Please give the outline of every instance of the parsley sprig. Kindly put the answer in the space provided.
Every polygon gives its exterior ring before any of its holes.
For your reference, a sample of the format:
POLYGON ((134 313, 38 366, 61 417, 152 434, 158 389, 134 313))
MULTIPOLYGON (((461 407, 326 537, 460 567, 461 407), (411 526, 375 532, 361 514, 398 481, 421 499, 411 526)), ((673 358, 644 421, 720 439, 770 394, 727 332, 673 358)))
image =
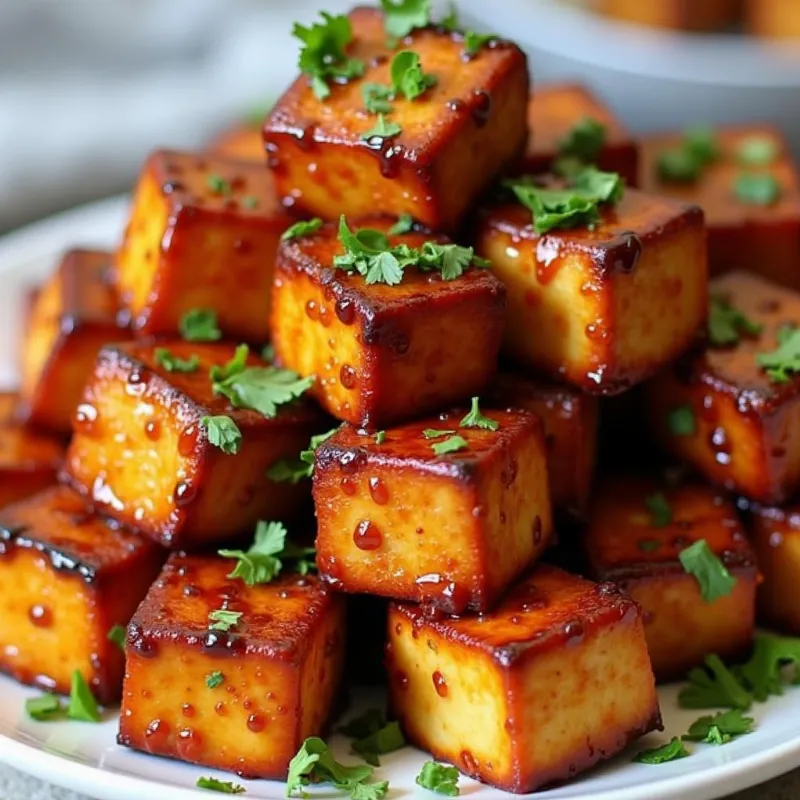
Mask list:
POLYGON ((670 742, 662 746, 645 750, 639 753, 634 759, 635 762, 654 765, 665 763, 689 756, 690 754, 683 744, 679 737, 673 737, 670 742))
POLYGON ((416 778, 416 783, 420 786, 433 792, 447 796, 458 796, 460 792, 458 785, 459 773, 458 768, 428 760, 423 766, 416 778))
POLYGON ((695 668, 690 671, 688 677, 689 684, 680 691, 678 699, 680 706, 686 708, 734 708, 747 711, 752 704, 753 696, 739 681, 717 655, 711 654, 704 659, 704 666, 695 668))
POLYGON ((499 422, 484 415, 481 411, 479 405, 479 398, 476 396, 471 399, 471 411, 460 421, 460 427, 465 428, 476 428, 494 431, 498 430, 500 426, 499 422))
POLYGON ((399 39, 405 37, 415 29, 427 27, 431 22, 431 0, 381 0, 381 5, 384 15, 385 30, 389 36, 399 39))
POLYGON ((732 576, 721 560, 710 548, 705 539, 700 539, 679 552, 679 559, 685 571, 695 577, 700 588, 702 598, 707 603, 713 603, 718 599, 731 593, 736 583, 736 579, 732 576))
POLYGON ((591 117, 584 117, 575 124, 570 130, 558 143, 559 156, 566 158, 575 158, 587 164, 595 163, 606 142, 607 131, 604 125, 591 117))
POLYGON ((680 738, 685 741, 694 741, 720 745, 729 742, 732 738, 752 732, 755 719, 743 715, 742 709, 732 709, 719 713, 698 718, 689 728, 688 732, 680 738))
POLYGON ((709 321, 708 330, 710 343, 714 346, 725 346, 737 344, 742 336, 754 337, 761 333, 763 325, 752 321, 739 309, 734 306, 723 296, 717 294, 711 296, 709 308, 709 321))
POLYGON ((218 780, 212 777, 201 777, 197 779, 196 786, 198 788, 204 789, 221 793, 236 795, 237 794, 244 794, 246 791, 244 787, 238 784, 231 782, 218 780))
POLYGON ((235 422, 227 415, 203 416, 200 421, 200 425, 206 432, 210 443, 221 450, 227 455, 236 455, 239 451, 242 439, 242 434, 235 422))
POLYGON ((778 346, 773 352, 756 354, 756 361, 766 372, 769 378, 775 383, 783 384, 789 382, 793 374, 800 372, 800 328, 790 327, 785 327, 778 330, 778 346))
POLYGON ((323 220, 317 216, 309 220, 296 222, 284 231, 281 236, 281 241, 285 241, 313 234, 323 225, 323 220))
POLYGON ((222 335, 218 325, 216 312, 211 309, 195 308, 185 313, 179 323, 179 329, 183 339, 194 342, 215 341, 221 339, 222 335))
MULTIPOLYGON (((391 113, 393 109, 392 103, 397 97, 402 96, 412 102, 420 97, 430 88, 437 84, 436 76, 424 73, 419 55, 415 51, 405 50, 395 55, 390 66, 391 85, 372 83, 365 83, 362 87, 362 97, 367 111, 378 115, 391 113)), ((371 138, 367 133, 361 138, 371 138)))
POLYGON ((197 371, 200 362, 198 356, 194 354, 188 359, 182 359, 172 354, 167 348, 161 347, 155 349, 154 354, 156 362, 168 372, 173 373, 192 373, 197 371))
POLYGON ((718 159, 720 152, 720 148, 713 130, 705 126, 696 126, 688 129, 684 134, 682 141, 678 146, 664 149, 659 154, 657 160, 657 170, 662 180, 677 182, 692 182, 696 180, 707 165, 718 159))
POLYGON ((68 704, 65 708, 57 696, 47 693, 41 696, 27 699, 25 703, 25 711, 32 719, 42 722, 66 718, 77 721, 90 722, 101 722, 101 716, 97 702, 91 690, 79 670, 74 670, 71 677, 71 686, 68 704))
POLYGON ((382 713, 377 709, 371 708, 338 729, 343 733, 355 739, 352 745, 352 751, 363 758, 367 763, 375 767, 380 766, 379 755, 390 753, 403 748, 406 742, 398 723, 394 721, 387 722, 382 713))

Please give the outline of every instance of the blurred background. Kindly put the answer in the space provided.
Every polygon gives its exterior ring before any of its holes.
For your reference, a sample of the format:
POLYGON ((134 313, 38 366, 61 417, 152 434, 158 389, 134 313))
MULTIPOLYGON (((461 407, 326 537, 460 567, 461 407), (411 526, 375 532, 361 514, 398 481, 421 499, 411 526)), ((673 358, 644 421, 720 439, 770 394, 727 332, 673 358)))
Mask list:
MULTIPOLYGON (((354 4, 349 0, 75 0, 5 0, 0 3, 0 232, 74 204, 128 189, 148 151, 157 146, 199 147, 232 122, 262 112, 296 74, 297 41, 291 38, 292 21, 310 22, 320 9, 342 12, 354 4)), ((780 125, 800 156, 800 0, 596 0, 592 3, 549 0, 462 0, 455 3, 468 26, 512 37, 529 51, 534 82, 576 78, 596 90, 634 131, 676 128, 696 122, 767 121, 780 125)))

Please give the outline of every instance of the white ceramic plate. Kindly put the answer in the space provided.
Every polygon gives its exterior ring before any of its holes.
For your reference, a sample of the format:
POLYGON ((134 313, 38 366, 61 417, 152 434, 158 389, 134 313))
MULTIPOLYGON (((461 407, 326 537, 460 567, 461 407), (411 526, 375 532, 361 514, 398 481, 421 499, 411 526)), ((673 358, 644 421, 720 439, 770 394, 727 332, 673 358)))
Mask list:
MULTIPOLYGON (((800 689, 789 689, 785 695, 754 707, 758 730, 725 746, 695 745, 692 757, 655 767, 630 762, 637 750, 666 742, 670 736, 683 734, 699 713, 679 710, 676 703, 677 687, 669 686, 659 692, 667 730, 662 734, 650 734, 617 758, 565 786, 536 794, 543 800, 653 800, 690 797, 694 800, 720 797, 767 780, 800 765, 800 689)), ((172 800, 207 799, 215 795, 193 788, 198 777, 208 775, 239 782, 234 776, 136 753, 116 745, 116 715, 109 711, 104 722, 97 725, 75 722, 37 723, 25 718, 24 700, 39 693, 0 676, 0 761, 49 781, 104 800, 126 800, 168 797, 172 800)), ((13 383, 20 317, 24 304, 24 291, 51 271, 61 250, 78 245, 112 248, 121 233, 127 199, 117 198, 54 217, 0 240, 0 383, 13 383)), ((391 782, 390 798, 416 795, 430 800, 435 796, 415 787, 414 779, 426 756, 410 747, 382 758, 380 777, 391 782)), ((243 782, 250 800, 277 800, 284 795, 284 785, 271 781, 243 782)), ((509 796, 462 777, 461 794, 475 800, 498 800, 509 796)), ((337 738, 333 742, 340 758, 348 761, 348 742, 337 738)), ((364 704, 375 705, 381 698, 364 698, 364 704)), ((331 797, 323 786, 315 794, 331 797)))

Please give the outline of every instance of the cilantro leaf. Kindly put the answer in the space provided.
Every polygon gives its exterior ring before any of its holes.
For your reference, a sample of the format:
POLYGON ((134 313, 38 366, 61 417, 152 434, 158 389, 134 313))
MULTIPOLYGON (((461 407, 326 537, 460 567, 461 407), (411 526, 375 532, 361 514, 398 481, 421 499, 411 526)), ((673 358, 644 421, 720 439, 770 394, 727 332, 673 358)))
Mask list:
POLYGON ((209 613, 208 617, 210 630, 227 632, 238 624, 243 614, 242 612, 237 612, 224 609, 218 609, 209 613))
POLYGON ((653 539, 640 539, 637 543, 637 547, 644 552, 654 552, 661 548, 662 544, 660 541, 653 539))
POLYGON ((756 354, 756 360, 759 365, 766 370, 768 376, 774 383, 788 383, 793 373, 800 372, 800 328, 793 328, 781 333, 778 346, 773 352, 756 354))
POLYGON ((668 412, 667 421, 670 433, 675 436, 690 436, 694 435, 697 429, 697 425, 695 415, 691 406, 686 405, 673 408, 668 412))
POLYGON ((402 280, 403 276, 403 270, 396 256, 391 251, 386 251, 375 255, 370 259, 368 268, 365 276, 365 282, 369 285, 377 283, 384 283, 391 286, 399 284, 402 280))
POLYGON ((231 183, 218 174, 209 174, 207 178, 207 185, 211 192, 215 194, 227 195, 231 193, 232 190, 231 183))
POLYGON ((431 21, 431 0, 380 0, 385 19, 385 30, 389 36, 399 39, 405 37, 415 29, 427 27, 431 21))
POLYGON ((360 739, 367 737, 378 731, 386 724, 386 720, 382 712, 377 708, 369 708, 357 716, 336 728, 339 732, 351 738, 360 739))
POLYGON ((397 221, 388 231, 389 235, 400 235, 408 233, 412 231, 414 227, 414 218, 409 214, 401 214, 397 221))
POLYGON ((249 347, 245 344, 240 344, 236 348, 232 357, 223 365, 213 365, 210 369, 210 379, 215 383, 224 381, 244 371, 246 367, 249 354, 249 347))
MULTIPOLYGON (((754 649, 750 659, 738 669, 738 673, 747 687, 751 689, 755 699, 763 702, 771 695, 779 695, 783 693, 782 682, 782 668, 789 663, 800 666, 800 638, 780 636, 776 634, 757 634, 754 649)), ((795 670, 795 683, 800 682, 800 674, 795 670)))
POLYGON ((309 220, 297 222, 285 230, 281 236, 281 241, 286 241, 291 239, 306 236, 315 233, 323 224, 323 219, 316 217, 309 220))
POLYGON ((656 528, 665 527, 671 524, 673 517, 672 510, 665 495, 661 491, 645 497, 644 503, 651 515, 651 525, 656 528))
POLYGON ((156 362, 168 372, 187 373, 195 372, 199 366, 199 356, 193 355, 188 359, 182 359, 172 355, 167 348, 160 347, 155 349, 154 353, 156 362))
POLYGON ((416 778, 416 783, 420 786, 436 793, 448 796, 458 796, 460 791, 458 786, 459 772, 455 767, 437 763, 433 761, 427 761, 416 778))
POLYGON ((126 639, 126 631, 125 627, 118 624, 115 624, 108 632, 106 638, 110 641, 115 644, 124 652, 126 639))
POLYGON ((663 150, 658 154, 656 164, 658 174, 661 180, 666 181, 685 183, 694 182, 700 175, 702 168, 701 162, 690 152, 683 147, 670 147, 663 150))
POLYGON ((737 146, 736 153, 739 162, 748 166, 765 166, 774 162, 779 156, 780 147, 775 139, 769 136, 757 135, 752 135, 741 140, 737 146))
POLYGON ((702 165, 706 165, 718 159, 720 154, 720 147, 713 129, 705 125, 695 125, 685 130, 683 137, 683 147, 702 165))
POLYGON ((321 11, 322 22, 315 22, 309 28, 296 22, 291 33, 302 42, 298 64, 299 70, 311 78, 311 87, 318 100, 325 100, 331 93, 328 82, 332 80, 348 80, 360 77, 366 68, 362 61, 347 57, 346 46, 352 41, 352 29, 350 21, 346 15, 333 15, 321 11))
POLYGON ((460 24, 457 9, 454 3, 452 1, 449 6, 448 14, 439 22, 439 26, 451 33, 460 29, 460 24))
POLYGON ((459 435, 453 435, 443 441, 435 443, 430 446, 436 455, 443 455, 460 451, 468 448, 468 444, 466 440, 459 435))
POLYGON ((772 174, 754 174, 746 173, 737 177, 734 184, 734 193, 737 199, 743 203, 750 205, 765 206, 773 205, 781 195, 781 185, 772 174))
POLYGON ((731 304, 723 297, 719 295, 712 295, 710 299, 709 312, 709 340, 713 346, 724 346, 736 344, 742 335, 751 336, 756 336, 761 333, 763 326, 750 320, 745 314, 731 304))
POLYGON ((379 445, 383 444, 386 439, 386 432, 382 430, 383 431, 378 431, 375 435, 375 443, 379 445))
POLYGON ((467 31, 464 35, 464 51, 467 56, 474 56, 484 47, 492 41, 498 38, 496 34, 482 34, 472 31, 467 31))
POLYGON ((79 671, 75 669, 72 674, 71 688, 67 713, 67 717, 74 720, 88 722, 100 722, 101 718, 97 702, 87 684, 79 671))
POLYGON ((268 470, 267 474, 270 479, 280 482, 287 481, 295 484, 304 478, 311 478, 313 474, 315 453, 320 444, 332 437, 339 428, 337 427, 325 433, 312 436, 308 448, 302 451, 296 461, 280 461, 268 470))
POLYGON ((245 367, 241 364, 233 365, 229 362, 222 372, 212 373, 214 393, 227 397, 234 407, 255 410, 270 420, 277 415, 278 407, 298 398, 313 385, 314 377, 301 378, 297 373, 270 365, 245 367))
POLYGON ((703 716, 696 720, 689 728, 688 733, 680 737, 685 741, 695 741, 716 744, 723 744, 729 742, 733 737, 751 733, 755 722, 753 718, 744 716, 740 709, 732 709, 709 716, 703 716))
POLYGON ((460 427, 486 429, 486 430, 495 431, 501 426, 497 421, 483 415, 479 409, 479 397, 473 397, 471 403, 471 411, 460 421, 460 427))
POLYGON ((205 680, 207 688, 213 689, 218 687, 223 684, 225 679, 222 671, 216 670, 207 674, 205 680))
POLYGON ((717 655, 711 654, 704 659, 704 667, 696 667, 688 673, 688 685, 681 689, 678 698, 679 705, 684 708, 732 708, 747 710, 752 706, 753 696, 739 682, 735 676, 725 665, 717 655))
POLYGON ((705 539, 700 539, 679 553, 679 559, 686 572, 694 576, 698 582, 703 600, 708 603, 712 603, 719 598, 730 594, 736 584, 736 580, 730 573, 717 555, 713 553, 705 539))
POLYGON ((402 128, 400 125, 390 121, 387 121, 383 113, 379 113, 377 121, 373 128, 363 133, 360 138, 366 141, 370 141, 374 139, 379 139, 383 140, 395 137, 402 133, 402 128))
POLYGON ((242 437, 241 431, 236 424, 230 417, 222 415, 204 416, 200 421, 200 426, 206 430, 209 442, 220 449, 227 455, 234 455, 238 453, 241 445, 242 437))
POLYGON ((379 755, 392 752, 405 746, 405 740, 398 723, 393 721, 387 723, 380 711, 376 709, 369 709, 360 716, 355 718, 338 730, 356 739, 352 745, 353 752, 359 755, 368 763, 374 766, 380 766, 379 755))
POLYGON ((394 98, 394 91, 393 87, 381 84, 368 82, 362 85, 362 97, 366 110, 370 113, 376 114, 381 113, 390 113, 394 110, 391 102, 394 98))
POLYGON ((670 742, 662 746, 642 751, 634 758, 635 762, 653 765, 663 764, 671 761, 686 757, 690 755, 679 737, 673 737, 670 742))
POLYGON ((245 207, 252 210, 258 207, 260 202, 258 197, 253 195, 248 195, 243 198, 242 202, 245 207))
POLYGON ((199 788, 226 794, 244 794, 246 791, 244 787, 240 785, 231 782, 221 781, 211 777, 201 777, 197 779, 196 787, 199 788))
POLYGON ((572 128, 558 143, 559 156, 564 157, 572 157, 586 163, 594 163, 597 159, 604 146, 606 139, 606 127, 592 117, 584 117, 575 124, 572 128))
POLYGON ((456 429, 424 429, 422 433, 424 438, 427 439, 439 438, 445 436, 451 435, 456 433, 456 429))
POLYGON ((438 79, 433 75, 423 73, 420 56, 414 51, 405 50, 398 53, 393 57, 390 69, 390 75, 395 93, 404 95, 411 102, 423 94, 430 88, 436 85, 438 79))
POLYGON ((39 722, 50 721, 61 716, 63 711, 60 698, 47 692, 46 694, 32 698, 28 698, 25 702, 25 710, 29 717, 34 720, 39 722))
POLYGON ((218 325, 216 312, 211 309, 193 309, 185 313, 178 324, 182 338, 188 341, 198 342, 207 341, 216 341, 221 339, 222 335, 218 325))

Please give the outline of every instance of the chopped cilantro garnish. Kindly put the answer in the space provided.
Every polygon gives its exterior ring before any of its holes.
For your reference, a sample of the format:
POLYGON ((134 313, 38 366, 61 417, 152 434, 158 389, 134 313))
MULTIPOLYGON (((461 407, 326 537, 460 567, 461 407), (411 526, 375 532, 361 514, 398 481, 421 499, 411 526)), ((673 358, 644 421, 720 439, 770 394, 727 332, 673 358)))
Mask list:
POLYGON ((226 794, 242 794, 246 792, 243 786, 229 782, 223 781, 210 777, 201 777, 197 779, 196 787, 199 788, 226 794))
POLYGON ((667 421, 670 433, 675 436, 690 436, 694 435, 697 429, 697 425, 695 415, 691 406, 686 405, 673 408, 668 412, 667 421))
POLYGON ((575 158, 586 163, 595 163, 606 141, 606 127, 592 117, 585 117, 578 122, 573 127, 558 143, 559 153, 561 157, 575 158))
POLYGON ((415 29, 427 27, 431 21, 431 0, 381 0, 381 6, 384 13, 385 23, 385 29, 388 35, 397 39, 405 37, 415 29))
MULTIPOLYGON (((757 634, 753 652, 749 660, 738 669, 738 673, 743 681, 752 692, 755 699, 763 702, 771 695, 779 695, 783 693, 781 669, 788 664, 800 665, 800 638, 787 637, 771 634, 757 634)), ((800 675, 796 669, 794 683, 800 682, 800 675)))
POLYGON ((475 55, 490 42, 498 38, 496 34, 483 34, 472 31, 467 31, 464 35, 464 51, 466 55, 471 56, 475 55))
POLYGON ((101 718, 97 702, 90 689, 79 671, 75 670, 72 674, 71 688, 67 713, 68 718, 75 720, 87 722, 99 722, 101 718))
POLYGON ((304 787, 312 783, 330 783, 338 790, 348 793, 353 800, 383 800, 388 789, 388 781, 368 783, 374 772, 374 768, 366 764, 349 766, 336 761, 328 745, 319 737, 311 737, 306 739, 298 752, 292 759, 289 766, 285 796, 290 797, 298 793, 301 797, 305 796, 304 787))
POLYGON ((107 632, 107 639, 118 646, 121 650, 125 651, 126 631, 124 626, 116 624, 107 632))
POLYGON ((456 433, 456 429, 423 429, 423 437, 426 439, 440 438, 446 436, 452 435, 456 433))
POLYGON ((660 491, 646 497, 644 503, 651 516, 651 525, 657 528, 664 527, 671 524, 673 517, 671 508, 665 495, 660 491))
POLYGON ((393 87, 381 84, 368 82, 362 85, 362 96, 365 108, 369 113, 376 114, 384 114, 389 113, 393 110, 392 101, 394 98, 394 91, 393 87))
POLYGON ((351 738, 358 739, 364 738, 379 730, 386 724, 386 720, 382 712, 377 708, 373 708, 368 709, 337 728, 339 732, 351 738))
POLYGON ((678 698, 679 705, 684 708, 734 708, 746 710, 752 705, 753 697, 738 681, 734 674, 729 670, 717 655, 711 654, 704 659, 704 667, 696 667, 688 673, 688 685, 681 689, 678 698))
POLYGON ((770 136, 752 135, 741 140, 736 149, 737 158, 741 164, 748 166, 765 166, 774 162, 778 157, 780 149, 777 141, 770 136))
POLYGON ((209 689, 213 689, 219 687, 225 681, 224 676, 222 672, 218 670, 211 672, 207 674, 205 679, 206 685, 209 689))
POLYGON ((302 451, 296 461, 280 461, 268 470, 267 475, 270 479, 280 482, 290 482, 296 485, 301 479, 312 477, 314 465, 314 454, 319 445, 333 436, 339 428, 335 428, 325 433, 312 436, 308 448, 302 451))
POLYGON ((218 194, 226 195, 230 194, 232 190, 231 183, 218 174, 210 174, 207 178, 207 183, 208 187, 213 193, 218 194))
POLYGON ((708 327, 710 343, 715 346, 724 346, 737 344, 741 336, 756 336, 762 331, 763 326, 750 320, 745 314, 720 295, 712 295, 710 299, 709 312, 709 323, 708 327))
POLYGON ((754 174, 744 173, 737 177, 734 184, 734 193, 737 199, 748 205, 769 206, 777 201, 781 193, 780 184, 772 174, 754 174))
POLYGON ((387 722, 378 709, 370 709, 338 730, 356 739, 352 745, 353 752, 359 755, 368 763, 374 766, 380 766, 379 755, 392 752, 405 746, 405 740, 397 722, 387 722))
POLYGON ((687 734, 682 736, 682 740, 704 742, 714 744, 724 744, 730 741, 733 737, 751 733, 754 725, 754 718, 746 717, 740 709, 732 709, 712 715, 700 717, 690 726, 687 734))
POLYGON ((702 597, 705 602, 711 603, 721 597, 729 595, 737 581, 730 573, 717 555, 713 553, 705 539, 700 539, 679 553, 679 559, 686 572, 694 576, 699 584, 702 597))
POLYGON ((47 693, 38 697, 30 698, 25 701, 25 710, 29 717, 34 720, 39 722, 50 721, 62 716, 63 708, 60 700, 57 696, 47 693))
POLYGON ((395 93, 404 95, 411 102, 423 94, 430 88, 436 85, 437 79, 433 74, 425 74, 422 69, 421 60, 418 54, 413 51, 406 50, 395 54, 391 64, 390 73, 395 93))
POLYGON ((243 198, 242 203, 247 209, 253 210, 258 207, 260 202, 258 197, 252 195, 248 195, 243 198))
POLYGON ((498 422, 482 414, 479 407, 479 397, 473 397, 471 403, 471 411, 460 421, 460 427, 485 429, 491 431, 495 431, 501 426, 498 422))
POLYGON ((352 28, 349 19, 343 15, 334 16, 324 11, 320 13, 323 21, 314 23, 308 28, 296 22, 291 33, 302 42, 298 65, 300 70, 310 78, 312 90, 318 99, 325 100, 331 93, 328 82, 332 80, 348 80, 359 77, 363 74, 365 66, 362 61, 347 57, 346 47, 352 39, 352 28))
POLYGON ((388 233, 390 235, 402 235, 411 232, 414 226, 414 218, 409 214, 401 214, 397 221, 393 226, 389 228, 388 233))
POLYGON ((378 431, 375 435, 375 443, 379 445, 383 444, 386 439, 386 431, 378 431))
POLYGON ((182 359, 172 355, 167 348, 160 347, 155 349, 154 354, 156 362, 168 372, 185 373, 190 373, 194 372, 198 369, 200 361, 198 355, 193 355, 188 359, 182 359))
POLYGON ((237 612, 224 609, 218 609, 209 613, 209 629, 212 630, 226 632, 238 624, 243 614, 242 612, 237 612))
POLYGON ((714 161, 719 157, 720 149, 713 129, 705 125, 697 125, 687 129, 684 133, 683 140, 684 147, 703 165, 708 164, 714 161))
POLYGON ((439 26, 451 33, 460 29, 460 24, 457 9, 454 3, 452 1, 449 7, 448 14, 439 22, 439 26))
POLYGON ((756 361, 766 372, 769 378, 776 383, 788 383, 793 374, 800 372, 800 328, 787 327, 778 330, 778 346, 773 352, 756 354, 756 361))
POLYGON ((640 539, 637 543, 637 547, 644 552, 654 552, 658 550, 663 545, 660 541, 652 539, 640 539))
POLYGON ((689 753, 679 737, 673 737, 669 743, 659 747, 645 750, 639 753, 634 759, 635 762, 654 765, 661 764, 689 756, 689 753))
POLYGON ((693 154, 683 147, 671 147, 661 151, 658 155, 656 164, 659 177, 664 181, 682 182, 687 183, 695 181, 699 176, 702 169, 702 165, 693 154))
POLYGON ((192 309, 185 314, 180 321, 179 326, 182 338, 188 341, 218 341, 222 335, 218 325, 216 312, 211 309, 192 309))
POLYGON ((291 239, 309 235, 315 233, 323 224, 323 220, 317 217, 304 221, 300 221, 294 224, 285 230, 281 236, 281 241, 286 241, 291 239))
POLYGON ((399 124, 386 120, 385 115, 379 112, 377 121, 373 127, 361 135, 361 139, 367 141, 375 139, 381 139, 383 140, 397 136, 402 132, 402 128, 399 124))
POLYGON ((466 440, 459 435, 453 435, 443 441, 435 443, 430 446, 436 455, 443 455, 460 451, 468 448, 468 444, 466 440))
POLYGON ((236 424, 229 416, 222 415, 204 416, 200 422, 201 427, 206 430, 209 442, 220 449, 227 455, 234 455, 238 453, 241 445, 242 437, 241 431, 236 424))
POLYGON ((448 796, 458 796, 460 791, 458 786, 459 772, 455 767, 437 763, 433 761, 427 761, 416 778, 416 783, 420 786, 436 793, 448 796))

